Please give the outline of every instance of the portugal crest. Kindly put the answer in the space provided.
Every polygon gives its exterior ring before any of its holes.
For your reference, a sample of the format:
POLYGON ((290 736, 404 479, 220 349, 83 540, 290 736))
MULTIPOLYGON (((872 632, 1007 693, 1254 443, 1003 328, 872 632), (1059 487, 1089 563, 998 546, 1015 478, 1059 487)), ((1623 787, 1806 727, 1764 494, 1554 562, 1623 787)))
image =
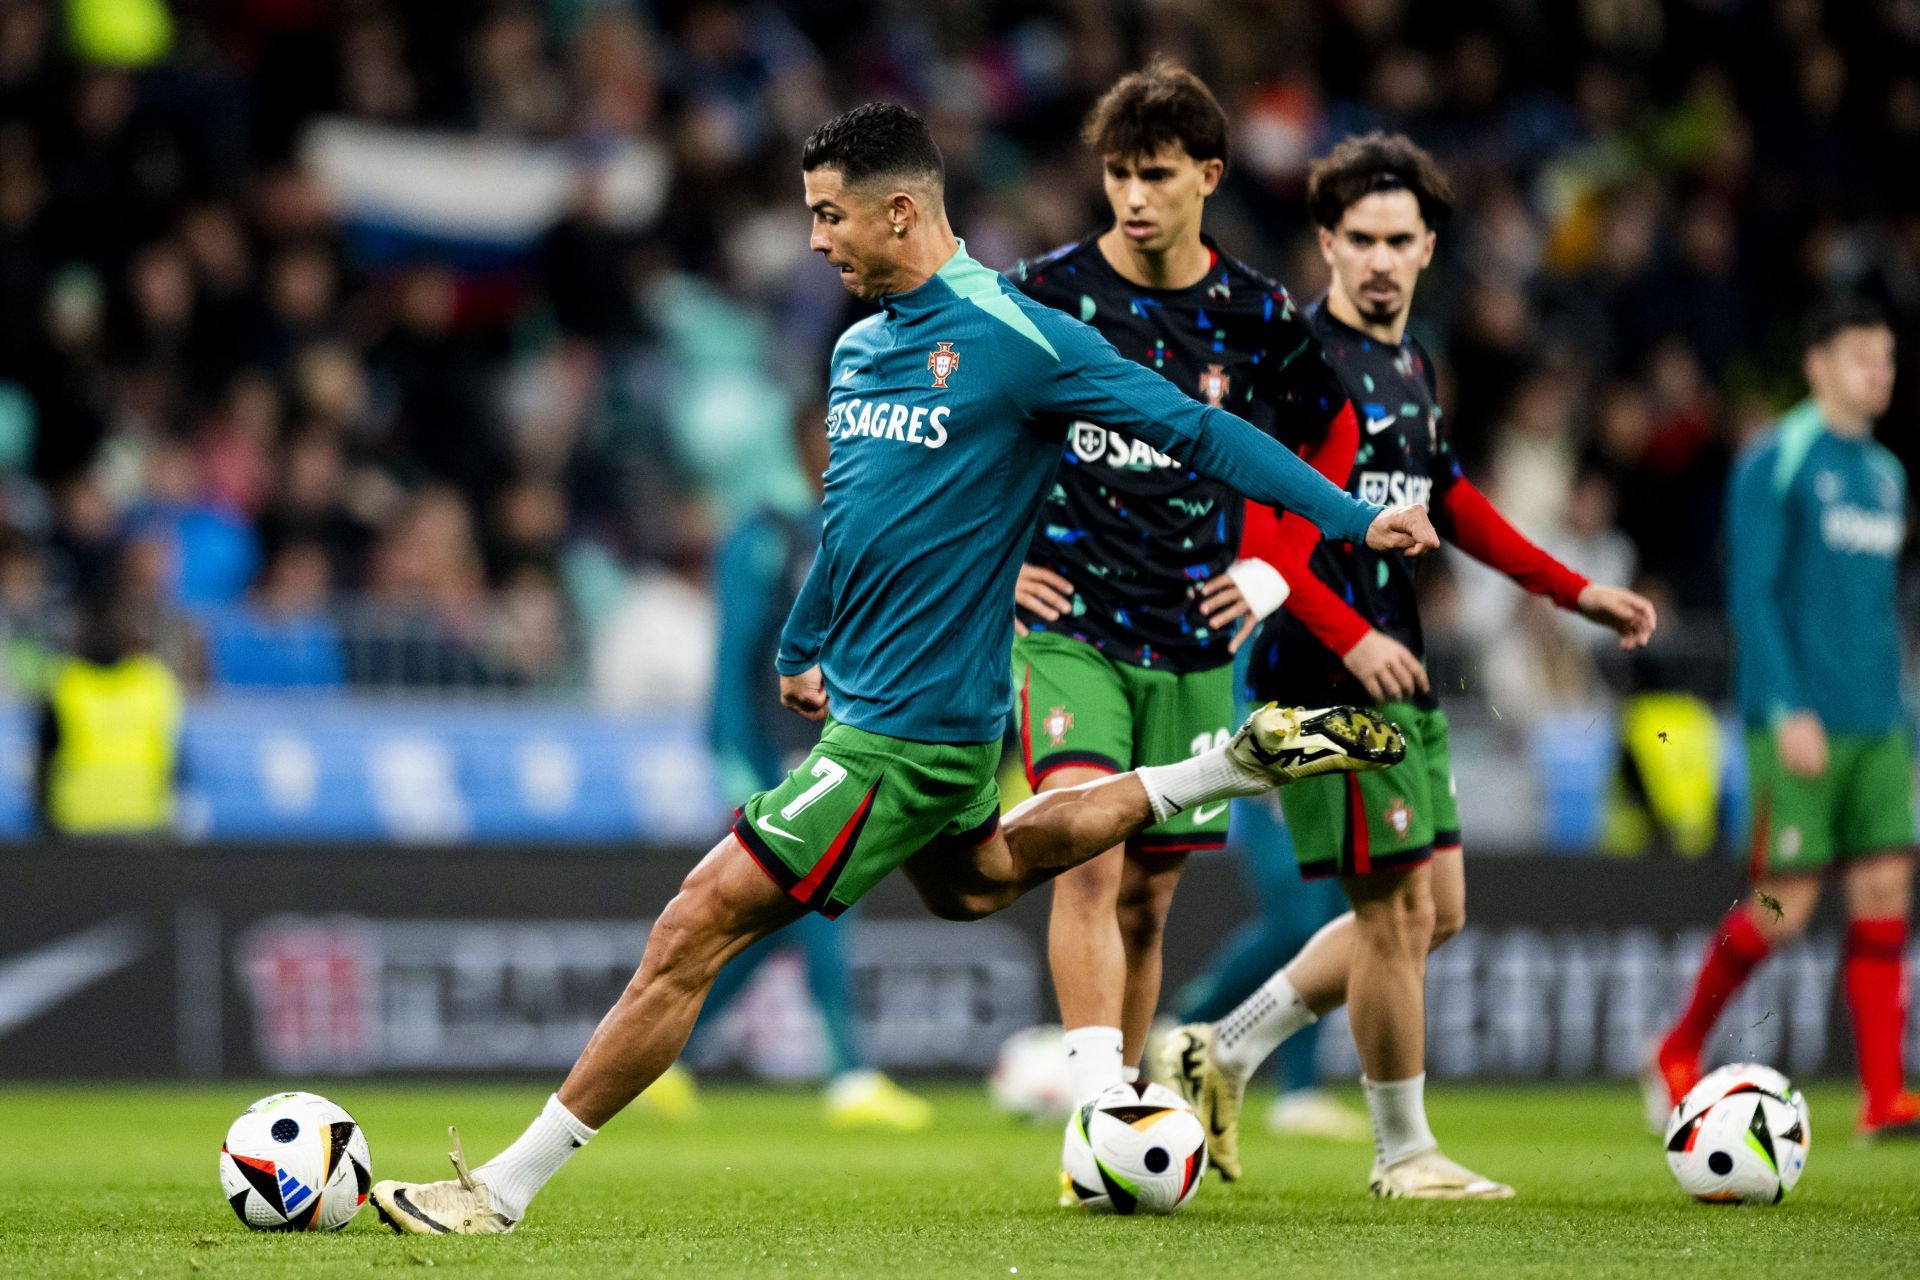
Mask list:
POLYGON ((1396 797, 1385 811, 1385 819, 1398 838, 1404 840, 1410 830, 1414 815, 1411 806, 1402 798, 1396 797))
POLYGON ((1042 726, 1049 737, 1053 746, 1063 746, 1066 734, 1074 726, 1074 716, 1061 706, 1053 706, 1044 720, 1042 726))
POLYGON ((1215 407, 1221 407, 1230 388, 1230 378, 1221 364, 1209 364, 1207 368, 1199 377, 1199 389, 1209 404, 1215 407))
POLYGON ((943 341, 937 343, 937 348, 929 353, 927 359, 927 367, 934 375, 932 384, 934 388, 945 389, 948 384, 948 379, 957 369, 960 363, 960 354, 953 351, 951 342, 943 341))

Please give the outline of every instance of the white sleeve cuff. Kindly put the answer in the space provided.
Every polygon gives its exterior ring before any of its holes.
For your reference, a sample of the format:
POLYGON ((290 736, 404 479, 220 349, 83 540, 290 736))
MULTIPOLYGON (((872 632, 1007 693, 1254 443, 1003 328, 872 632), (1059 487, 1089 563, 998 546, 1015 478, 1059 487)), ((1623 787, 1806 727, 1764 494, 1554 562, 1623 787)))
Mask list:
POLYGON ((1280 572, 1267 562, 1259 559, 1240 559, 1231 564, 1226 571, 1250 609, 1256 621, 1264 619, 1282 606, 1290 594, 1290 586, 1280 572))

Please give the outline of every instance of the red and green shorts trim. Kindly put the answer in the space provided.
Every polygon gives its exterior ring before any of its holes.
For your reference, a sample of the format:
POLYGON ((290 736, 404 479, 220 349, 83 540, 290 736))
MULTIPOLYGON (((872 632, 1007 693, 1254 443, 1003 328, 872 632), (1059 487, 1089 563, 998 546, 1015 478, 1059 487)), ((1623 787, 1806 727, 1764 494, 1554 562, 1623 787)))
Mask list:
POLYGON ((1379 705, 1379 711, 1400 726, 1407 740, 1407 759, 1390 769, 1357 774, 1333 774, 1292 783, 1278 792, 1303 879, 1366 875, 1401 870, 1428 861, 1435 851, 1461 845, 1460 823, 1450 759, 1446 714, 1398 702, 1379 705))
MULTIPOLYGON (((1224 743, 1236 727, 1231 665, 1198 672, 1172 673, 1115 661, 1092 644, 1055 633, 1037 631, 1015 639, 1012 658, 1018 725, 1027 780, 1036 790, 1049 775, 1073 766, 1116 775, 1141 766, 1176 763, 1224 743)), ((1229 803, 1196 807, 1135 836, 1127 845, 1135 853, 1182 853, 1223 848, 1226 843, 1229 803)))
POLYGON ((995 777, 1001 743, 957 744, 922 743, 870 733, 830 720, 813 752, 779 786, 750 798, 738 815, 732 832, 764 872, 794 900, 832 919, 908 858, 930 845, 967 849, 991 839, 998 828, 1000 795, 995 777))

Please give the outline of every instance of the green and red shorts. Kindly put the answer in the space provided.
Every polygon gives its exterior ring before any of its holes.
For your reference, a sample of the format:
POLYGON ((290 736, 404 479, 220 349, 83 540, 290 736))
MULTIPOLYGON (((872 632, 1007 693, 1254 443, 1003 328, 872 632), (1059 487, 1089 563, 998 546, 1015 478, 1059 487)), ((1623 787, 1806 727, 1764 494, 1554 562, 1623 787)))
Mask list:
POLYGON ((1447 718, 1442 710, 1423 710, 1406 702, 1381 703, 1376 710, 1401 727, 1407 743, 1407 757, 1398 765, 1379 771, 1325 775, 1285 785, 1277 792, 1292 837, 1301 874, 1306 879, 1363 875, 1406 868, 1430 860, 1435 850, 1458 847, 1461 842, 1459 813, 1449 751, 1447 718))
MULTIPOLYGON (((1090 643, 1048 632, 1031 632, 1014 640, 1012 661, 1023 762, 1029 784, 1037 789, 1049 774, 1074 766, 1117 775, 1141 766, 1177 763, 1227 742, 1235 727, 1232 666, 1181 674, 1117 663, 1090 643)), ((1226 842, 1230 802, 1222 801, 1188 810, 1133 837, 1127 844, 1131 851, 1170 853, 1220 849, 1226 842)))
POLYGON ((1767 874, 1788 875, 1825 871, 1832 863, 1912 848, 1915 842, 1915 769, 1913 743, 1904 728, 1881 734, 1828 734, 1828 768, 1821 777, 1808 779, 1789 772, 1779 761, 1773 732, 1750 729, 1747 740, 1752 822, 1750 874, 1756 880, 1767 874))
POLYGON ((928 847, 968 850, 990 840, 998 829, 1000 797, 996 774, 1002 743, 954 744, 924 743, 867 732, 829 719, 814 751, 779 786, 748 799, 738 815, 732 832, 767 875, 796 901, 832 919, 908 858, 928 847))

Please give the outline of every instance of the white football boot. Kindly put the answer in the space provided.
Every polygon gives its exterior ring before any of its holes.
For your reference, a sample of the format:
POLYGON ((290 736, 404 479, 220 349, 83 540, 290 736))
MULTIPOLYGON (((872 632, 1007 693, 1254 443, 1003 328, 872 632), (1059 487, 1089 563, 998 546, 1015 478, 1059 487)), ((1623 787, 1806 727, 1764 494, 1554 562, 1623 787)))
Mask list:
POLYGON ((1269 776, 1277 786, 1305 778, 1339 772, 1358 772, 1389 768, 1405 759, 1406 745, 1400 729, 1374 710, 1345 706, 1307 710, 1270 703, 1254 711, 1235 734, 1226 750, 1243 768, 1269 776))
POLYGON ((1237 1144, 1239 1118, 1246 1085, 1245 1080, 1219 1067, 1211 1052, 1215 1027, 1205 1022, 1176 1027, 1161 1040, 1155 1076, 1175 1089, 1192 1106, 1205 1131, 1209 1161, 1225 1181, 1238 1180, 1242 1170, 1237 1144))
POLYGON ((388 1180, 375 1183, 370 1194, 380 1220, 399 1234, 435 1235, 440 1234, 502 1234, 512 1231, 516 1223, 492 1207, 489 1188, 474 1179, 467 1166, 456 1128, 448 1128, 454 1149, 448 1154, 457 1176, 452 1180, 420 1184, 388 1180))
POLYGON ((1484 1177, 1458 1164, 1435 1149, 1409 1157, 1390 1166, 1374 1165, 1368 1187, 1373 1197, 1389 1199, 1500 1200, 1513 1198, 1515 1193, 1512 1187, 1484 1177))

